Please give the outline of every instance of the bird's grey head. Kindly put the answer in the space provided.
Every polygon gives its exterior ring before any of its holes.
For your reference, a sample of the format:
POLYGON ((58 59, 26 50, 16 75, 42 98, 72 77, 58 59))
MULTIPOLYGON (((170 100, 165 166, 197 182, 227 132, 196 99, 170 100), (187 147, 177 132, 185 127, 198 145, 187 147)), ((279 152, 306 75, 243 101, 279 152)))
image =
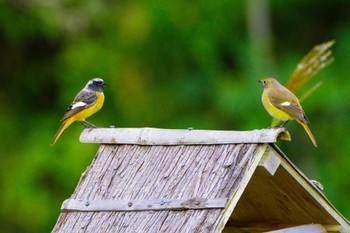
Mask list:
POLYGON ((259 80, 259 81, 265 89, 266 88, 269 86, 274 85, 280 84, 279 83, 276 79, 272 78, 266 78, 259 80))
POLYGON ((87 83, 86 88, 87 88, 94 91, 103 92, 103 86, 106 85, 106 84, 103 79, 99 78, 95 78, 91 80, 87 83))

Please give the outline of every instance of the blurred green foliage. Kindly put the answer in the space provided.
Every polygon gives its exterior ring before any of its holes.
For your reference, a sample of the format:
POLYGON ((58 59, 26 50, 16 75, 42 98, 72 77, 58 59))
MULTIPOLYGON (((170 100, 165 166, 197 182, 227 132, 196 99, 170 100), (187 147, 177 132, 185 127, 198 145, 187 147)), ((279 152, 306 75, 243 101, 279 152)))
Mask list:
POLYGON ((156 0, 124 1, 92 0, 78 1, 0 0, 0 78, 1 82, 0 103, 0 148, 1 152, 0 175, 0 224, 2 232, 47 232, 52 229, 60 212, 61 203, 71 195, 81 175, 92 160, 99 145, 81 144, 78 139, 82 128, 80 124, 73 124, 62 136, 54 148, 48 146, 59 125, 59 120, 77 92, 93 77, 102 77, 108 84, 105 89, 106 102, 104 108, 89 120, 97 125, 124 127, 148 127, 247 130, 267 127, 272 120, 263 108, 260 99, 262 89, 257 80, 266 76, 273 76, 285 83, 302 57, 315 45, 335 38, 334 54, 335 61, 316 77, 325 83, 302 104, 311 122, 310 126, 320 146, 316 150, 301 127, 293 121, 287 125, 292 137, 292 142, 278 142, 279 146, 306 175, 321 182, 325 187, 325 194, 343 215, 350 219, 350 144, 348 140, 350 107, 349 89, 350 43, 350 5, 347 0, 291 1, 266 0, 271 29, 266 50, 255 51, 253 44, 259 42, 260 38, 248 33, 250 26, 247 22, 247 4, 254 4, 254 0, 246 1, 231 0, 211 1, 162 1, 156 0))

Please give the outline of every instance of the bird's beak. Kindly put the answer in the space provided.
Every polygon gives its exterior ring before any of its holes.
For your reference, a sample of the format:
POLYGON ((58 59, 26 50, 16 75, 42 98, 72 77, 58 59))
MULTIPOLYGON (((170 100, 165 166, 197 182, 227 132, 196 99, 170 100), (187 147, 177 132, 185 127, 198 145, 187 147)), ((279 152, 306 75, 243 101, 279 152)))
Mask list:
POLYGON ((258 80, 258 82, 262 84, 262 80, 258 80))

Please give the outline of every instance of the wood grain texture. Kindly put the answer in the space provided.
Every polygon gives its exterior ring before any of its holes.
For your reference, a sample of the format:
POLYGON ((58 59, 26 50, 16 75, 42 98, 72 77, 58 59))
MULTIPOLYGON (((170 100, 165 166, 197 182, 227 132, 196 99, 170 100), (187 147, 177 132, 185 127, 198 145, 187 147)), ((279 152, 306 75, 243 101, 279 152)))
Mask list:
POLYGON ((76 189, 68 201, 63 203, 62 211, 54 228, 53 232, 181 232, 228 232, 232 233, 253 232, 264 232, 308 224, 320 224, 328 232, 350 232, 350 224, 332 205, 323 194, 279 149, 276 145, 267 143, 247 143, 246 138, 249 133, 255 140, 288 135, 272 129, 245 132, 193 130, 168 130, 144 128, 145 129, 87 129, 82 133, 92 142, 108 139, 107 144, 101 145, 92 163, 82 175, 76 189), (194 204, 199 199, 199 208, 194 204), (238 140, 242 143, 229 143, 238 140), (234 139, 229 137, 237 133, 234 139))
POLYGON ((189 129, 185 130, 169 129, 145 128, 86 128, 82 133, 79 140, 84 143, 116 144, 154 145, 192 145, 215 144, 229 144, 252 143, 274 143, 278 140, 291 140, 289 133, 285 128, 276 127, 265 129, 248 131, 208 130, 197 130, 189 129))
POLYGON ((322 225, 318 224, 311 224, 307 225, 304 225, 291 227, 278 230, 270 231, 266 233, 307 233, 327 233, 327 231, 322 225))
POLYGON ((287 157, 283 157, 279 154, 272 147, 268 147, 263 158, 275 155, 280 161, 276 171, 273 172, 273 176, 268 172, 264 166, 258 166, 237 205, 235 210, 226 224, 226 228, 235 229, 230 232, 238 233, 241 232, 266 232, 269 230, 280 229, 282 225, 298 226, 303 224, 318 223, 323 225, 327 232, 343 232, 342 229, 346 229, 346 232, 350 232, 349 222, 335 209, 320 191, 311 185, 306 177, 292 165, 290 161, 286 161, 287 157))
POLYGON ((281 161, 279 157, 274 153, 271 153, 269 149, 268 151, 266 151, 264 155, 260 161, 259 164, 259 166, 264 167, 267 172, 272 176, 274 175, 276 171, 279 167, 281 163, 281 161))
POLYGON ((201 209, 221 209, 225 207, 228 198, 219 198, 211 199, 195 197, 196 198, 184 199, 173 199, 133 200, 83 200, 69 199, 63 202, 61 210, 64 211, 125 211, 134 211, 157 210, 178 210, 201 209))
MULTIPOLYGON (((260 151, 259 147, 267 145, 249 144, 241 144, 229 145, 202 145, 190 146, 186 145, 172 146, 109 145, 102 145, 99 149, 93 162, 82 176, 77 187, 71 198, 79 200, 134 200, 169 199, 183 199, 197 197, 212 199, 217 198, 227 198, 234 195, 239 189, 241 182, 245 177, 255 157, 255 152, 260 151)), ((219 209, 209 209, 211 210, 161 211, 119 212, 62 212, 52 232, 215 232, 221 222, 218 216, 223 212, 219 209)))

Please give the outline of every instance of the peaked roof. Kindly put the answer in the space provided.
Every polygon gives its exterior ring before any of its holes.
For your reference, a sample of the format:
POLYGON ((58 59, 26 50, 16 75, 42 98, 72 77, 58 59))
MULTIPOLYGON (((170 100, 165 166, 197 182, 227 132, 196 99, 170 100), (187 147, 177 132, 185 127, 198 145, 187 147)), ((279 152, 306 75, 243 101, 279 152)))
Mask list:
POLYGON ((287 158, 273 143, 279 138, 290 139, 288 132, 282 128, 277 128, 249 131, 172 130, 147 128, 131 129, 98 128, 96 129, 85 129, 81 135, 81 142, 102 143, 92 163, 83 174, 71 198, 65 201, 62 206, 62 211, 53 232, 75 232, 81 230, 92 232, 102 231, 107 232, 220 232, 225 229, 231 232, 239 232, 243 229, 257 230, 276 229, 286 226, 292 226, 311 223, 319 223, 328 230, 339 232, 350 229, 350 225, 331 204, 326 198, 287 158))

